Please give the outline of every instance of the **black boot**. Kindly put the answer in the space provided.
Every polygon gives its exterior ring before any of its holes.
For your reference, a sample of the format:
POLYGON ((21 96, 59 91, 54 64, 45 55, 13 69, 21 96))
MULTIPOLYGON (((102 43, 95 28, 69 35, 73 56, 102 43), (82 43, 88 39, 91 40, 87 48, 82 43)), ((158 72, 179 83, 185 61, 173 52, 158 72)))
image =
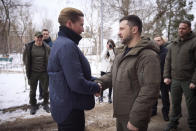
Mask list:
POLYGON ((103 101, 103 97, 99 97, 99 103, 102 103, 103 101))
POLYGON ((157 114, 157 112, 153 111, 152 112, 151 117, 158 115, 157 114))
POLYGON ((48 105, 49 104, 45 104, 44 106, 43 104, 43 109, 48 113, 50 113, 50 109, 48 105))
POLYGON ((172 122, 168 123, 167 127, 163 130, 165 131, 177 131, 177 129, 178 121, 174 121, 176 122, 172 122))
POLYGON ((163 117, 165 121, 169 121, 169 117, 168 114, 164 113, 163 112, 163 117))
POLYGON ((34 115, 36 112, 38 108, 37 106, 31 106, 30 113, 32 115, 34 115))
POLYGON ((40 94, 38 99, 40 100, 44 99, 43 98, 40 94))
POLYGON ((112 101, 111 97, 108 97, 108 103, 111 104, 112 102, 112 101))
POLYGON ((169 116, 168 115, 164 115, 163 117, 165 121, 169 121, 169 116))

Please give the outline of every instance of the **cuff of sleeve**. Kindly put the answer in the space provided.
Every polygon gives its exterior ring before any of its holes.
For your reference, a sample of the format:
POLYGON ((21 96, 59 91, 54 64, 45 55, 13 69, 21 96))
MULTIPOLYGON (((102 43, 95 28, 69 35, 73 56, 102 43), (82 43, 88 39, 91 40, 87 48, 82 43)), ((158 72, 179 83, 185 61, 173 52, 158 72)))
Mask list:
POLYGON ((99 93, 101 89, 100 88, 98 84, 100 82, 96 82, 97 92, 95 93, 99 93))

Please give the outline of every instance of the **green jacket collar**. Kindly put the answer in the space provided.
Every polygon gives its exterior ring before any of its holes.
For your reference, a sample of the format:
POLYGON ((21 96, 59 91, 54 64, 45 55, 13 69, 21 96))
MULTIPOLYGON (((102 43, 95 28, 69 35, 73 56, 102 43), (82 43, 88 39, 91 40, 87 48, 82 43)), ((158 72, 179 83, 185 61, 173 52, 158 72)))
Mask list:
POLYGON ((178 40, 175 42, 179 43, 184 42, 193 38, 194 36, 195 38, 195 34, 191 31, 190 33, 186 34, 186 35, 183 40, 179 37, 178 36, 178 40))
MULTIPOLYGON (((158 46, 151 40, 149 39, 151 38, 145 37, 141 37, 141 39, 138 44, 129 51, 125 56, 133 55, 137 55, 144 49, 151 49, 158 53, 159 53, 160 50, 158 46)), ((123 52, 124 52, 127 46, 124 46, 123 52)))

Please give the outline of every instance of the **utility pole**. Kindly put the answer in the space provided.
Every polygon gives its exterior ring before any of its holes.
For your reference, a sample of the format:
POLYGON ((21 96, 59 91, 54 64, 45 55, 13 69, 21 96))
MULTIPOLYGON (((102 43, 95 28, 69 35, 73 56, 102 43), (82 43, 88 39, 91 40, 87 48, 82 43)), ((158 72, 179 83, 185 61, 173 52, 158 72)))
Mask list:
POLYGON ((168 30, 168 41, 170 41, 171 29, 171 17, 172 9, 171 11, 172 5, 171 1, 172 2, 171 0, 169 2, 169 17, 168 30))
POLYGON ((99 52, 102 52, 103 48, 103 4, 102 0, 101 1, 101 8, 100 6, 101 14, 101 25, 100 29, 101 33, 101 49, 100 47, 101 51, 99 52))

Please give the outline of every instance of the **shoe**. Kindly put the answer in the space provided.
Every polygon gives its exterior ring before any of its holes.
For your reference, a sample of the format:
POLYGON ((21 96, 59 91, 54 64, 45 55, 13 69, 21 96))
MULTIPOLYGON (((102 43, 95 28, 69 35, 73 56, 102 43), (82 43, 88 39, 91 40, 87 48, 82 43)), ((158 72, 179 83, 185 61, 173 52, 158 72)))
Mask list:
POLYGON ((165 128, 164 131, 177 131, 177 127, 169 127, 169 126, 165 128))
POLYGON ((111 104, 112 103, 112 99, 110 98, 108 98, 108 103, 111 104))
POLYGON ((152 112, 151 117, 158 115, 157 114, 157 112, 152 112))
POLYGON ((99 103, 102 103, 103 101, 103 97, 99 97, 99 103))
POLYGON ((169 117, 166 113, 166 115, 163 115, 163 117, 165 121, 169 121, 169 117))
POLYGON ((161 99, 162 97, 160 93, 158 99, 161 99))
POLYGON ((40 95, 38 99, 41 100, 44 98, 41 96, 40 95))
POLYGON ((31 106, 30 113, 32 115, 33 115, 37 112, 35 111, 39 108, 36 106, 31 106))
POLYGON ((43 109, 48 113, 50 113, 50 109, 48 105, 49 104, 47 104, 43 106, 43 109))

